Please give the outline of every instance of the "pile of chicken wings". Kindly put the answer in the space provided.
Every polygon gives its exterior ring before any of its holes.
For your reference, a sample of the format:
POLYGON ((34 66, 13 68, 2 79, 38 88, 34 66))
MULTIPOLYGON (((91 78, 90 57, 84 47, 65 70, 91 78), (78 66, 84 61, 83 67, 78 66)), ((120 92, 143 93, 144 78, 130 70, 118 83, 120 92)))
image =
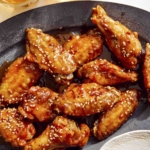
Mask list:
MULTIPOLYGON (((6 142, 10 142, 15 147, 21 147, 25 150, 64 150, 69 147, 74 147, 78 146, 83 148, 87 143, 91 135, 101 141, 113 133, 124 124, 127 119, 133 114, 137 107, 140 95, 138 89, 130 89, 123 91, 119 90, 116 85, 127 82, 130 83, 137 82, 139 78, 138 74, 136 70, 142 50, 141 44, 138 38, 138 33, 132 31, 119 22, 110 18, 102 7, 99 5, 93 9, 91 20, 97 28, 89 31, 85 34, 71 36, 64 44, 60 44, 55 37, 45 33, 41 29, 31 28, 26 29, 26 51, 25 55, 18 58, 8 67, 0 84, 0 133, 6 142), (57 83, 66 87, 62 92, 57 92, 52 89, 36 84, 45 72, 50 73, 57 83), (117 64, 101 58, 104 42, 117 60, 117 64), (91 129, 85 122, 77 122, 76 119, 85 118, 96 114, 97 117, 91 129), (35 123, 44 123, 45 127, 38 136, 37 134, 39 129, 35 127, 35 123), (79 83, 74 80, 75 74, 80 81, 79 83)), ((143 70, 144 84, 149 97, 150 83, 150 79, 149 75, 150 69, 150 44, 147 43, 145 53, 143 64, 143 70)), ((150 98, 148 98, 150 104, 150 98)))

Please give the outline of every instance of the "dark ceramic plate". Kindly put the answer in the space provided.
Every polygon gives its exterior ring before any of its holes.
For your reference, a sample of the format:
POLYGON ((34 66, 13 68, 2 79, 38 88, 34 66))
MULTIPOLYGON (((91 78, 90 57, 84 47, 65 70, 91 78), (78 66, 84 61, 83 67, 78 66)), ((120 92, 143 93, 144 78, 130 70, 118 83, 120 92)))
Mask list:
MULTIPOLYGON (((67 36, 73 33, 81 33, 86 31, 86 29, 94 27, 90 19, 91 18, 92 8, 93 7, 99 4, 103 7, 110 16, 116 20, 118 20, 125 25, 130 28, 130 29, 139 33, 139 37, 143 47, 144 52, 146 42, 150 42, 150 13, 139 9, 123 5, 106 2, 90 1, 85 1, 81 2, 70 2, 51 5, 32 10, 29 11, 16 16, 0 24, 0 66, 6 61, 11 61, 21 55, 25 54, 25 29, 29 27, 41 28, 45 32, 52 33, 50 34, 62 36, 63 34, 67 39, 67 36)), ((88 144, 82 149, 87 150, 97 150, 107 141, 113 137, 129 131, 141 129, 150 129, 150 109, 145 102, 146 95, 143 95, 143 99, 140 99, 139 107, 130 119, 116 132, 108 138, 102 141, 98 141, 91 137, 88 144)), ((1 138, 0 143, 0 150, 7 150, 14 149, 8 144, 6 144, 1 138)), ((112 58, 109 52, 105 52, 101 57, 108 59, 112 58)), ((133 85, 143 90, 142 82, 138 85, 133 85)), ((70 148, 77 150, 79 148, 70 148)), ((104 50, 108 48, 104 46, 104 50)), ((91 124, 91 119, 88 124, 91 124)), ((139 79, 142 81, 142 77, 139 79)))

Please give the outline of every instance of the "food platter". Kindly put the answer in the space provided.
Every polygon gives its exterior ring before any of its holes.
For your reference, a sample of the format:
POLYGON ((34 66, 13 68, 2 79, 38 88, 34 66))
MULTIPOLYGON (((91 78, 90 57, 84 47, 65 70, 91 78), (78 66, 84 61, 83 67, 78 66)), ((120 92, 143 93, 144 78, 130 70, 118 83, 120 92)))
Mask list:
MULTIPOLYGON (((10 62, 19 56, 23 55, 25 52, 25 32, 26 28, 30 27, 41 28, 44 32, 54 34, 52 35, 61 34, 79 33, 83 32, 87 29, 95 27, 91 21, 92 8, 97 5, 101 5, 112 18, 119 21, 128 27, 133 31, 137 31, 139 34, 139 38, 142 44, 143 50, 144 51, 146 42, 150 42, 150 32, 149 28, 150 22, 149 17, 150 19, 150 13, 143 10, 124 5, 120 4, 106 2, 90 1, 83 1, 79 2, 70 2, 50 5, 28 11, 9 19, 4 22, 0 24, 0 65, 7 61, 10 62)), ((140 99, 139 105, 137 109, 130 119, 118 130, 112 135, 105 140, 101 141, 97 141, 95 138, 91 137, 87 145, 82 149, 87 150, 98 150, 105 143, 111 138, 126 132, 136 130, 143 130, 145 129, 150 130, 150 109, 146 103, 146 95, 142 95, 144 96, 140 99)), ((10 145, 6 144, 2 139, 0 145, 0 149, 5 150, 14 149, 10 145)), ((104 53, 101 57, 110 60, 112 56, 108 53, 104 53)), ((143 86, 135 85, 141 90, 143 90, 143 86)), ((108 48, 105 45, 104 50, 108 48)), ((73 147, 69 149, 74 149, 73 147)), ((140 80, 142 81, 142 77, 140 80)))

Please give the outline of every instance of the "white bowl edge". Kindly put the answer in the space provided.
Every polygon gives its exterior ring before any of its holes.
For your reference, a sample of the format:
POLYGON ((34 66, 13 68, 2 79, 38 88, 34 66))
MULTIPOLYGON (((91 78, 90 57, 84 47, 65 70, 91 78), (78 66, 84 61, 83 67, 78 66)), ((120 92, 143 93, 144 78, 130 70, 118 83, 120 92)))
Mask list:
POLYGON ((101 150, 150 150, 150 130, 134 130, 136 131, 131 131, 117 136, 111 139, 103 145, 100 149, 101 150))

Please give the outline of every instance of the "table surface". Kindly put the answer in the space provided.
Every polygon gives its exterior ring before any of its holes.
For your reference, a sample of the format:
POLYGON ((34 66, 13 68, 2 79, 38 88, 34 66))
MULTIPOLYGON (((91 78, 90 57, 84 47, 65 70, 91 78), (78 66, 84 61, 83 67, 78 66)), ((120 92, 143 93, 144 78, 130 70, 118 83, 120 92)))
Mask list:
MULTIPOLYGON (((15 8, 7 6, 1 5, 0 6, 0 23, 6 20, 11 17, 23 12, 28 11, 28 10, 40 7, 56 3, 59 3, 73 1, 81 1, 79 0, 39 0, 33 4, 29 5, 31 6, 25 7, 21 7, 15 8)), ((143 9, 150 12, 150 0, 98 0, 101 1, 112 2, 124 4, 131 6, 132 6, 143 9)))

